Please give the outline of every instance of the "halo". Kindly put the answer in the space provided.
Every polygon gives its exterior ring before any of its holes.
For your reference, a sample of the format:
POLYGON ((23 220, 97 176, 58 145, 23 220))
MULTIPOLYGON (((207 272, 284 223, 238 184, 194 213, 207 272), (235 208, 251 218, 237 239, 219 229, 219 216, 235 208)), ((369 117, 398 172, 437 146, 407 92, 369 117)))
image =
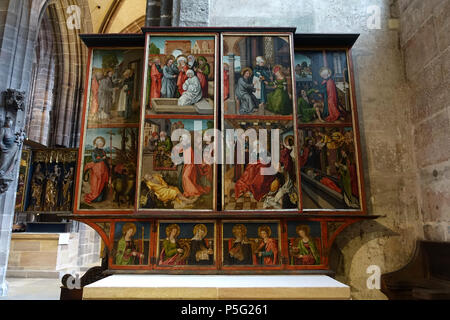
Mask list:
POLYGON ((172 55, 167 55, 165 58, 164 64, 166 65, 167 64, 169 60, 176 60, 174 56, 172 55))
POLYGON ((251 68, 247 67, 243 69, 242 68, 241 75, 244 76, 245 72, 249 71, 250 73, 250 77, 253 73, 253 72, 251 68))
POLYGON ((184 60, 185 63, 187 63, 187 57, 184 55, 179 55, 176 59, 176 60, 178 64, 180 60, 184 60))
POLYGON ((93 145, 96 146, 96 144, 97 140, 98 140, 100 139, 103 143, 104 147, 106 145, 106 141, 104 137, 100 136, 96 137, 93 141, 93 145))
POLYGON ((258 235, 259 235, 261 231, 265 231, 267 234, 269 238, 271 235, 271 229, 270 227, 266 225, 261 225, 263 226, 258 227, 258 235))
POLYGON ((295 144, 295 140, 293 135, 288 135, 284 138, 283 143, 283 145, 287 148, 289 149, 293 147, 295 144), (287 144, 287 142, 288 142, 290 138, 291 138, 294 144, 292 146, 287 144))
POLYGON ((194 237, 197 233, 198 229, 202 229, 204 232, 204 237, 206 237, 207 233, 207 227, 203 224, 198 224, 194 226, 193 231, 194 237))
POLYGON ((232 233, 234 234, 236 229, 241 229, 244 236, 247 234, 247 227, 246 229, 245 225, 241 224, 237 224, 235 225, 234 225, 232 229, 232 233))
POLYGON ((282 66, 278 64, 279 65, 275 65, 272 70, 274 74, 275 73, 277 72, 275 70, 278 69, 277 71, 279 70, 281 74, 282 72, 283 74, 283 68, 282 66))
POLYGON ((296 232, 298 235, 299 230, 304 230, 307 237, 308 236, 310 235, 310 227, 307 225, 298 225, 296 228, 296 232))
POLYGON ((170 225, 166 227, 165 232, 166 230, 166 236, 169 237, 170 233, 173 228, 177 229, 177 232, 175 236, 176 238, 180 233, 180 228, 178 224, 170 224, 170 225))
POLYGON ((134 223, 128 222, 130 223, 125 223, 122 227, 122 234, 126 234, 130 228, 133 229, 132 237, 134 234, 135 236, 136 230, 136 225, 134 223))
POLYGON ((319 75, 321 75, 323 71, 327 70, 329 74, 330 77, 332 74, 332 70, 330 68, 326 67, 322 67, 319 71, 319 75))

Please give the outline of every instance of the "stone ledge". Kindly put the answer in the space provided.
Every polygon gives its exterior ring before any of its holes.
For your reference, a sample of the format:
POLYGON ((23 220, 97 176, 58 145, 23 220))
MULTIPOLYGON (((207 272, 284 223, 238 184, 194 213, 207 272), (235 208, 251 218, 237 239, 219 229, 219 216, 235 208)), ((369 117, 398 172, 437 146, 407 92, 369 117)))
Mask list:
POLYGON ((11 278, 39 278, 58 279, 59 277, 59 271, 36 270, 12 270, 8 269, 6 273, 6 277, 11 278))
POLYGON ((59 240, 60 234, 61 233, 12 233, 11 238, 13 240, 23 239, 30 240, 34 239, 43 240, 59 240))
POLYGON ((344 300, 350 299, 350 287, 327 276, 322 275, 276 276, 213 276, 179 275, 113 275, 83 288, 83 299, 88 300, 129 300, 133 299, 150 300, 178 299, 178 300, 201 299, 215 300, 222 299, 288 299, 303 300, 319 299, 344 300))

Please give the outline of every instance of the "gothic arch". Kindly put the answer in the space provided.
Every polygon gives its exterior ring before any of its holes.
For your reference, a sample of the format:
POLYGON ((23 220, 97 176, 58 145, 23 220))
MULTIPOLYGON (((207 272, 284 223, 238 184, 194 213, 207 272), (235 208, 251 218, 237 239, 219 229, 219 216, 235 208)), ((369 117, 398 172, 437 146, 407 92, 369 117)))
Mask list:
POLYGON ((39 28, 44 30, 38 33, 37 49, 41 54, 36 56, 33 73, 35 76, 34 83, 31 87, 30 96, 31 109, 28 114, 30 136, 36 141, 49 146, 76 147, 79 142, 79 132, 81 117, 82 98, 84 89, 85 67, 87 60, 87 50, 79 38, 80 33, 92 33, 92 24, 89 7, 87 0, 61 0, 54 2, 48 1, 42 5, 39 28), (37 60, 46 56, 42 49, 49 48, 49 41, 54 43, 51 48, 54 63, 50 66, 55 71, 47 73, 47 79, 40 71, 46 68, 37 60), (73 13, 67 12, 67 8, 73 5, 78 6, 81 10, 80 20, 81 24, 79 29, 69 29, 67 21, 73 13), (37 86, 43 79, 47 86, 44 91, 35 90, 37 86), (45 111, 42 104, 42 97, 45 97, 45 111), (47 33, 52 34, 54 38, 50 41, 49 37, 47 33), (51 91, 55 92, 54 98, 51 91), (51 115, 47 116, 51 109, 51 115), (50 130, 50 135, 46 134, 50 130))
POLYGON ((113 0, 108 9, 98 30, 98 33, 136 33, 137 29, 143 27, 145 23, 146 0, 113 0))
POLYGON ((145 23, 146 16, 144 15, 134 21, 120 32, 121 33, 141 33, 142 31, 141 29, 144 27, 145 23))

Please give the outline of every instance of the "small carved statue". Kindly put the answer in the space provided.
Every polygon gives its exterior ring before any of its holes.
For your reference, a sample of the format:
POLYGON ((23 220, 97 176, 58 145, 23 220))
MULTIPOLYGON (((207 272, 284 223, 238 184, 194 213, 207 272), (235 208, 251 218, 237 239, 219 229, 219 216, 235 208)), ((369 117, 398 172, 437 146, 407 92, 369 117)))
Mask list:
POLYGON ((38 211, 42 210, 42 191, 45 178, 44 174, 41 171, 41 165, 39 162, 36 166, 31 182, 31 202, 30 209, 28 210, 38 211))
POLYGON ((69 172, 68 170, 64 177, 63 188, 63 210, 67 210, 67 211, 71 210, 72 195, 72 191, 74 175, 74 167, 70 167, 69 172))
POLYGON ((54 167, 54 171, 50 173, 47 179, 47 182, 45 198, 47 209, 47 210, 51 211, 55 211, 56 210, 58 195, 58 184, 59 178, 61 174, 60 172, 60 168, 56 165, 54 167))
POLYGON ((14 180, 14 171, 15 165, 19 157, 18 156, 19 151, 25 137, 23 130, 22 130, 14 134, 13 125, 13 120, 10 116, 6 116, 5 120, 4 125, 0 130, 0 193, 6 192, 9 187, 10 183, 14 180))

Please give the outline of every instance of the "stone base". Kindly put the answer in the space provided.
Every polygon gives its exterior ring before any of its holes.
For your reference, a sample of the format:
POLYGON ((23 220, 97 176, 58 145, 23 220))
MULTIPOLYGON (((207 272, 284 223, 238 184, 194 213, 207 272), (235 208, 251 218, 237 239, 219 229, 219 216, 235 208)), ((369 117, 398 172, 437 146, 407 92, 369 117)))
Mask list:
POLYGON ((13 233, 11 237, 11 242, 8 267, 6 275, 10 278, 51 278, 56 279, 67 273, 75 274, 76 273, 80 274, 92 266, 100 264, 98 253, 92 252, 95 248, 93 243, 88 243, 89 239, 84 240, 85 244, 84 247, 91 246, 84 250, 80 244, 80 235, 76 233, 13 233))
POLYGON ((295 275, 265 276, 217 275, 113 275, 83 288, 83 300, 160 300, 167 299, 186 300, 199 299, 206 300, 255 299, 262 300, 269 299, 278 300, 317 299, 346 300, 350 299, 350 288, 328 276, 320 275, 295 275))

